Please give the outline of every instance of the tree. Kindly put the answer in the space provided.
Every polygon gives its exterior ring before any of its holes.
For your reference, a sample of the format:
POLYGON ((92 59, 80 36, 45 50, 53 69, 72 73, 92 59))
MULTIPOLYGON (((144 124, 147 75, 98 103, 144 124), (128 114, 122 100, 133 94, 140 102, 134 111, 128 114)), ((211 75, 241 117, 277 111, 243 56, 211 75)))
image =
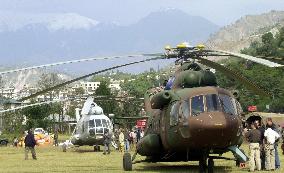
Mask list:
POLYGON ((26 129, 34 128, 39 127, 45 128, 45 129, 51 126, 53 124, 46 118, 50 115, 51 111, 51 105, 37 105, 39 106, 28 107, 23 109, 22 112, 27 118, 26 127, 26 129))
POLYGON ((271 105, 271 111, 280 111, 278 105, 276 110, 274 105, 279 103, 280 101, 276 101, 281 99, 283 103, 284 99, 283 95, 284 91, 284 69, 271 68, 258 64, 252 63, 250 67, 251 68, 247 68, 243 65, 245 61, 238 61, 234 62, 227 61, 226 66, 233 70, 237 71, 250 80, 257 84, 261 88, 266 90, 273 94, 274 99, 267 98, 258 96, 257 94, 243 86, 242 84, 237 81, 232 80, 225 77, 223 73, 216 72, 218 83, 219 86, 233 90, 238 90, 240 93, 240 101, 243 106, 246 107, 250 105, 257 105, 260 111, 265 111, 265 105, 271 105))
POLYGON ((80 88, 75 88, 74 94, 77 95, 81 95, 85 94, 85 89, 82 87, 78 87, 80 88))
POLYGON ((263 34, 262 37, 262 45, 257 49, 257 53, 258 55, 269 56, 275 56, 277 51, 277 44, 275 39, 274 38, 272 33, 270 32, 263 34))
POLYGON ((95 99, 95 101, 99 106, 103 108, 104 113, 107 115, 111 113, 118 114, 120 114, 120 110, 119 106, 117 102, 113 100, 109 100, 109 98, 112 98, 116 96, 111 93, 111 89, 107 86, 110 84, 106 81, 102 81, 101 80, 100 85, 97 89, 95 93, 96 96, 106 96, 105 102, 104 100, 100 101, 98 100, 97 102, 95 99))
MULTIPOLYGON (((2 113, 4 114, 0 115, 4 117, 1 117, 3 121, 3 130, 7 132, 9 134, 18 134, 24 131, 25 130, 23 125, 22 124, 24 120, 24 115, 20 112, 22 111, 17 110, 12 112, 13 111, 2 113)), ((10 105, 4 105, 4 109, 8 109, 11 108, 10 105)))

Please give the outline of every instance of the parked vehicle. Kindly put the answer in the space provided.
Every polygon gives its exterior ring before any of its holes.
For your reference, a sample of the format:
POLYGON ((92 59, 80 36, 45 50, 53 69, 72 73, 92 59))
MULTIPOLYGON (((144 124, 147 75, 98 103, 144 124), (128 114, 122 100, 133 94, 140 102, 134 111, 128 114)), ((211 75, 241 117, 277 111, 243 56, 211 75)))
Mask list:
POLYGON ((0 139, 0 146, 7 146, 8 144, 8 139, 0 139))

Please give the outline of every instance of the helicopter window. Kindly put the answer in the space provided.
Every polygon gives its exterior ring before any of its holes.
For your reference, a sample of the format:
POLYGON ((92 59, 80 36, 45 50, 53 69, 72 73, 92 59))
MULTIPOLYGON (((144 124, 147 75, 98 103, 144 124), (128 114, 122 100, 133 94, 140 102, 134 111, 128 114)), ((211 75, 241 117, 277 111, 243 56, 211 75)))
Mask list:
POLYGON ((107 123, 105 119, 102 119, 102 123, 103 127, 107 127, 107 123))
POLYGON ((231 97, 227 95, 220 94, 220 102, 222 106, 225 113, 233 115, 236 115, 236 111, 233 101, 231 97))
POLYGON ((96 133, 99 133, 103 134, 103 128, 101 127, 97 128, 99 127, 96 128, 96 133))
POLYGON ((102 127, 102 124, 101 119, 95 119, 96 127, 102 127))
POLYGON ((89 120, 89 128, 91 128, 95 127, 95 124, 93 119, 91 120, 89 120))
POLYGON ((190 114, 189 101, 185 100, 180 104, 179 114, 181 117, 181 122, 187 122, 187 120, 190 114))
POLYGON ((170 116, 170 125, 173 126, 177 124, 178 122, 178 109, 179 103, 176 102, 172 107, 171 109, 170 116))
POLYGON ((206 95, 206 102, 207 110, 208 112, 217 111, 219 110, 220 112, 221 109, 218 97, 216 94, 208 94, 210 95, 206 95))
POLYGON ((203 96, 201 95, 197 96, 196 96, 191 99, 191 114, 192 116, 196 116, 201 113, 204 112, 204 107, 203 96))

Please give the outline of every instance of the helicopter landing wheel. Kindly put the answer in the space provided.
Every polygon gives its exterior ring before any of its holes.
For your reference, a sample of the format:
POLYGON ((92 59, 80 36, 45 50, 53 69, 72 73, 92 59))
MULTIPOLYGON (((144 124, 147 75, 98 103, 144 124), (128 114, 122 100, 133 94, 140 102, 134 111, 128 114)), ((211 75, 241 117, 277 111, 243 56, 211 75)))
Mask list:
POLYGON ((203 158, 199 160, 199 173, 206 173, 206 169, 207 167, 206 160, 208 160, 203 158))
POLYGON ((214 171, 214 160, 211 158, 209 158, 208 161, 208 173, 213 173, 214 171))
POLYGON ((126 171, 132 171, 132 161, 130 153, 124 153, 123 158, 123 169, 126 171))

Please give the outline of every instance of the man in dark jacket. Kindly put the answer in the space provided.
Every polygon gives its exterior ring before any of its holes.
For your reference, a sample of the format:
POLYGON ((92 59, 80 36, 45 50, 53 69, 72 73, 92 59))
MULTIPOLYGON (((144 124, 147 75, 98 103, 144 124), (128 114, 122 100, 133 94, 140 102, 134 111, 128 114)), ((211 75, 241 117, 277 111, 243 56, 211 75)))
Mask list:
POLYGON ((32 131, 31 129, 30 131, 29 129, 28 134, 25 138, 24 143, 25 141, 25 160, 28 160, 28 155, 29 151, 31 151, 33 159, 35 160, 37 159, 36 156, 35 150, 34 148, 36 144, 36 143, 33 132, 32 131))

